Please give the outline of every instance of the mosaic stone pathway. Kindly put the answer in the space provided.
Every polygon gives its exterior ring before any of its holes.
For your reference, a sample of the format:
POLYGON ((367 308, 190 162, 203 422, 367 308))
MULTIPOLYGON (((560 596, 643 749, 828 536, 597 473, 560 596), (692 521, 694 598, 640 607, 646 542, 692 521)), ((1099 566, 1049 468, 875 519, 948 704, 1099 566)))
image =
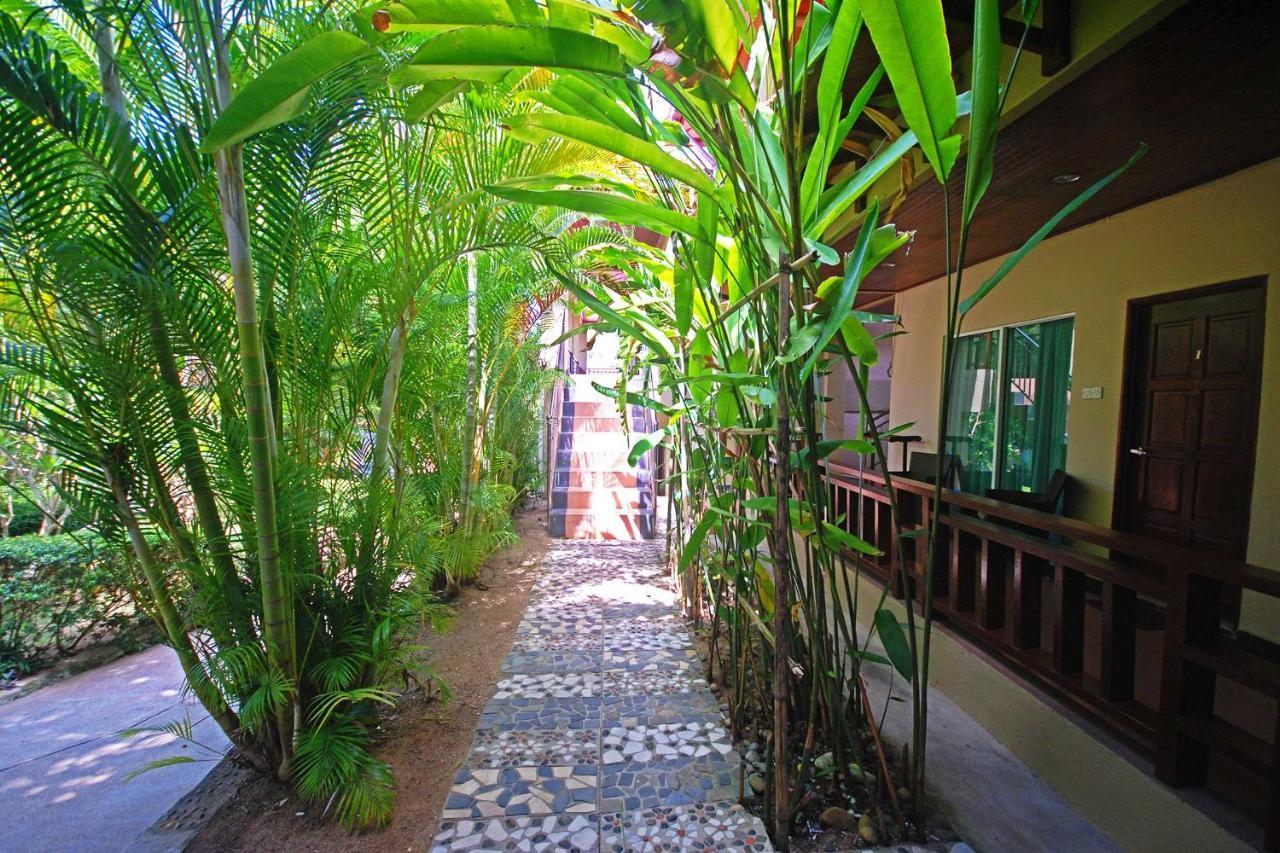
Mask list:
POLYGON ((706 686, 688 631, 677 612, 674 594, 663 570, 659 542, 552 541, 494 695, 481 714, 472 748, 455 777, 432 851, 583 851, 772 850, 761 822, 737 804, 741 765, 715 699, 706 686))

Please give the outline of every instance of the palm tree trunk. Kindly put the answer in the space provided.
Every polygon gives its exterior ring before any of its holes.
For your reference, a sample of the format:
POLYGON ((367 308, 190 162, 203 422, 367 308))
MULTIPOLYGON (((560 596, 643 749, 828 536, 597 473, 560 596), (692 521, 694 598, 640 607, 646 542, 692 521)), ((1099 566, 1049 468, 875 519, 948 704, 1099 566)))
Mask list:
POLYGON ((194 692, 232 742, 239 747, 242 740, 239 721, 216 688, 210 685, 208 679, 194 675, 202 666, 192 646, 184 624, 169 593, 167 582, 143 533, 138 519, 117 474, 110 464, 103 464, 102 468, 116 505, 116 510, 125 528, 135 555, 139 562, 157 608, 166 637, 178 656, 180 664, 194 692))
MULTIPOLYGON (((156 356, 166 404, 173 420, 181 461, 214 567, 229 596, 239 599, 240 585, 224 526, 218 510, 206 463, 197 441, 190 409, 176 365, 176 358, 169 339, 167 322, 159 304, 153 299, 146 299, 150 337, 156 356)), ((128 135, 131 118, 121 84, 113 30, 104 9, 97 12, 94 40, 104 101, 119 123, 118 132, 128 135)))
MULTIPOLYGON (((258 296, 253 266, 241 147, 235 144, 220 151, 214 157, 218 180, 218 193, 232 274, 232 288, 239 335, 239 346, 252 474, 258 567, 263 600, 263 629, 268 660, 292 686, 297 684, 294 626, 291 610, 292 597, 280 562, 274 474, 275 439, 272 407, 257 304, 258 296)), ((219 15, 210 22, 215 56, 218 110, 225 110, 232 98, 231 73, 219 15)), ((276 772, 283 781, 290 777, 295 713, 284 706, 275 713, 280 739, 281 762, 276 772)))
POLYGON ((466 410, 464 424, 464 452, 461 488, 461 522, 464 529, 469 529, 471 502, 476 480, 475 471, 477 420, 480 374, 478 343, 478 287, 475 255, 470 253, 467 257, 466 279, 467 283, 467 349, 468 359, 466 381, 466 410))
POLYGON ((381 514, 382 483, 385 479, 389 461, 392 430, 409 334, 416 312, 416 305, 411 301, 394 326, 388 345, 388 363, 383 382, 372 453, 369 483, 369 511, 365 526, 362 532, 357 564, 362 569, 371 562, 377 521, 381 514))

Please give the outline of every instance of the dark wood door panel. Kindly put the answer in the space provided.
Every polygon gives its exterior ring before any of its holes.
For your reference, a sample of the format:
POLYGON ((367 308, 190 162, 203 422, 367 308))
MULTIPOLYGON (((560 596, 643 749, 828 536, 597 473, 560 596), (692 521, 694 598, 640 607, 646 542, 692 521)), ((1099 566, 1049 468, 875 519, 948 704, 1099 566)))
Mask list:
POLYGON ((1187 378, 1191 376, 1193 367, 1193 351, 1195 332, 1195 323, 1189 319, 1155 324, 1154 332, 1154 344, 1150 364, 1150 375, 1152 379, 1187 378))
MULTIPOLYGON (((1127 352, 1125 402, 1117 475, 1116 518, 1119 527, 1242 560, 1246 551, 1258 423, 1266 283, 1254 280, 1136 302, 1131 311, 1127 352)), ((1228 616, 1235 604, 1227 602, 1228 616)))

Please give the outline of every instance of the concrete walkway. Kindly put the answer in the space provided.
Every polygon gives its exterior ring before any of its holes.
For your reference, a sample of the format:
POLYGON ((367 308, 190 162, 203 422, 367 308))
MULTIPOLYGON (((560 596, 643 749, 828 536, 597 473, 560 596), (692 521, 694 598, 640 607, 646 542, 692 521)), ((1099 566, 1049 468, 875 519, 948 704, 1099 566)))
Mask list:
POLYGON ((675 607, 675 596, 663 570, 659 542, 614 542, 555 540, 550 547, 492 701, 483 710, 473 746, 456 775, 433 851, 522 850, 772 850, 762 824, 737 804, 741 761, 724 727, 721 712, 700 671, 701 664, 675 607))
POLYGON ((184 679, 174 654, 168 647, 158 646, 55 684, 0 707, 0 814, 7 816, 0 827, 0 849, 25 851, 119 851, 129 849, 136 838, 210 771, 228 745, 225 737, 194 699, 181 696, 184 679), (127 728, 159 726, 190 716, 196 740, 217 750, 217 755, 163 734, 148 734, 122 741, 115 733, 127 728), (152 760, 188 754, 198 762, 148 771, 125 783, 123 778, 152 760))

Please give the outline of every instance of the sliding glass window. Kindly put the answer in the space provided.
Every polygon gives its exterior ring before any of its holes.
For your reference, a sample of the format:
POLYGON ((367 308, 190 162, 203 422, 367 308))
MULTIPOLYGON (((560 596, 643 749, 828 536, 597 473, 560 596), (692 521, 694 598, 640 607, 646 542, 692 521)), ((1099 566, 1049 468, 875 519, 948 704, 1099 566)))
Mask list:
POLYGON ((968 335, 958 340, 946 438, 948 449, 959 461, 961 490, 978 494, 991 487, 1032 492, 1044 490, 1056 469, 1065 468, 1072 369, 1074 318, 1041 321, 968 335))

